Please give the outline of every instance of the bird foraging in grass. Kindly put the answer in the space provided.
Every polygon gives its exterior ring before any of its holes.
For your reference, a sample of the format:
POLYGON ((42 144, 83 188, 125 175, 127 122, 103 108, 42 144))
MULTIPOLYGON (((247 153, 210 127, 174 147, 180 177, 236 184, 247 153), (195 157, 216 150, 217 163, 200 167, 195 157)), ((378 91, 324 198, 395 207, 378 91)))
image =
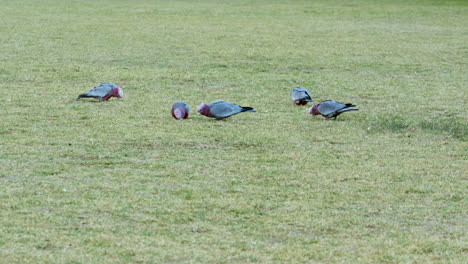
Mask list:
POLYGON ((171 113, 174 118, 179 120, 186 119, 188 118, 190 111, 189 105, 182 101, 177 101, 179 102, 175 102, 172 106, 171 113))
POLYGON ((203 103, 198 106, 197 112, 202 115, 220 120, 224 119, 231 116, 238 114, 242 112, 257 112, 251 107, 243 107, 233 103, 225 101, 214 101, 209 104, 203 103))
POLYGON ((91 89, 86 93, 82 94, 79 95, 77 99, 84 98, 93 98, 97 99, 101 101, 105 101, 112 97, 122 98, 123 96, 123 90, 119 87, 112 83, 101 83, 101 84, 91 89))
POLYGON ((309 113, 313 116, 317 115, 321 115, 327 119, 333 118, 336 119, 336 117, 342 113, 350 111, 356 111, 359 109, 353 107, 357 106, 356 105, 349 103, 345 104, 332 100, 321 101, 320 103, 313 106, 309 109, 309 113))
POLYGON ((313 102, 312 98, 310 94, 306 88, 300 87, 296 87, 298 88, 294 88, 291 92, 291 99, 292 99, 294 104, 299 105, 305 105, 309 102, 313 102))

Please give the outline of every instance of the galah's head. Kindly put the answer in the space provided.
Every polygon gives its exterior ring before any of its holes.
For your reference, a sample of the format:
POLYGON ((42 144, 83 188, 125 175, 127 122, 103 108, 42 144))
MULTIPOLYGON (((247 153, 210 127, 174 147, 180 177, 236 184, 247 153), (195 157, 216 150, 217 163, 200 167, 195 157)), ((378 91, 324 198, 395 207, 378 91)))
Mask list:
POLYGON ((197 108, 197 110, 198 114, 199 114, 203 115, 208 116, 210 112, 210 106, 205 103, 200 104, 197 108))
POLYGON ((115 87, 111 89, 111 96, 121 98, 123 97, 123 90, 119 87, 115 87))
POLYGON ((318 104, 313 106, 309 109, 309 113, 314 116, 317 115, 321 114, 320 113, 318 110, 318 104))
POLYGON ((305 105, 309 102, 305 100, 296 99, 298 100, 294 100, 293 103, 296 105, 305 105))
POLYGON ((117 95, 118 98, 123 98, 124 94, 122 89, 119 87, 117 87, 118 92, 117 95))
POLYGON ((175 108, 175 109, 173 108, 171 112, 172 112, 172 115, 174 118, 180 120, 189 118, 188 117, 188 112, 185 111, 185 109, 179 108, 175 108))

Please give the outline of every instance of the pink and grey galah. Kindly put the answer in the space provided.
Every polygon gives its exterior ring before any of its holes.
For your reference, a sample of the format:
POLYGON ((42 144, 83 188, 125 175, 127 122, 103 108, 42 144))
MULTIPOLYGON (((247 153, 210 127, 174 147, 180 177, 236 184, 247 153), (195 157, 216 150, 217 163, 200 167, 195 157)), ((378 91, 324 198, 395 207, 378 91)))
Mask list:
POLYGON ((82 94, 79 95, 77 99, 84 98, 95 98, 101 101, 105 101, 112 97, 122 98, 123 96, 123 90, 119 87, 112 83, 101 83, 101 84, 91 89, 86 93, 82 94))
POLYGON ((309 102, 313 102, 312 98, 310 94, 306 88, 300 87, 296 87, 298 88, 294 88, 291 92, 291 99, 292 99, 294 104, 299 105, 305 105, 309 102))
POLYGON ((353 107, 357 106, 350 103, 345 104, 332 100, 321 101, 320 103, 315 105, 309 109, 309 113, 314 116, 317 115, 321 115, 327 119, 333 118, 336 119, 336 117, 342 113, 350 111, 355 111, 359 110, 353 107))
POLYGON ((171 112, 173 117, 178 120, 187 119, 189 115, 190 111, 188 104, 182 101, 177 101, 179 102, 175 102, 172 106, 171 112))
POLYGON ((243 107, 233 103, 225 101, 214 101, 209 104, 203 103, 198 106, 197 112, 202 115, 220 120, 224 119, 242 112, 257 112, 251 107, 243 107))

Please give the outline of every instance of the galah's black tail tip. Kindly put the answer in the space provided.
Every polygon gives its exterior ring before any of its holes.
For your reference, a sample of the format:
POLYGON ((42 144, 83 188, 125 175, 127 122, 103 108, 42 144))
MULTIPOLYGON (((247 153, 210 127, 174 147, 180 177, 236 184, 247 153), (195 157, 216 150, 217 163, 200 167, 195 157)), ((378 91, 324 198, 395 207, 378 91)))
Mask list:
POLYGON ((86 94, 81 94, 76 98, 78 99, 82 98, 93 97, 86 94))
POLYGON ((256 112, 256 110, 254 108, 250 107, 242 107, 242 112, 256 112))

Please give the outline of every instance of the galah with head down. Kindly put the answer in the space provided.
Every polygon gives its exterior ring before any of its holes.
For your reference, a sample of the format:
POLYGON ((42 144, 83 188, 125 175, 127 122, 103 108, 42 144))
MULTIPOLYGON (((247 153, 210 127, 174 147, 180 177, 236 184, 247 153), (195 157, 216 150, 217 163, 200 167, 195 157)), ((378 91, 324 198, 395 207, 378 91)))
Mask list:
POLYGON ((123 96, 123 90, 119 87, 112 83, 101 83, 101 84, 93 88, 86 93, 82 94, 79 95, 77 99, 84 98, 95 98, 101 101, 105 101, 112 97, 122 98, 123 96))
POLYGON ((238 114, 242 112, 257 112, 251 107, 243 107, 233 103, 225 101, 214 101, 209 104, 203 103, 198 106, 197 112, 202 115, 220 120, 224 119, 230 116, 238 114))
POLYGON ((299 105, 305 105, 309 102, 313 102, 312 98, 310 94, 306 88, 300 87, 296 87, 298 88, 294 88, 291 92, 291 99, 292 99, 294 104, 299 105))
POLYGON ((321 115, 327 119, 333 118, 336 119, 336 117, 342 113, 350 111, 355 111, 359 110, 355 108, 351 108, 357 106, 350 103, 345 104, 332 100, 321 101, 320 103, 315 105, 309 109, 309 113, 314 116, 317 115, 321 115))
POLYGON ((189 105, 182 101, 177 101, 179 102, 175 102, 172 106, 171 112, 173 117, 178 120, 187 119, 189 115, 190 111, 189 105))

